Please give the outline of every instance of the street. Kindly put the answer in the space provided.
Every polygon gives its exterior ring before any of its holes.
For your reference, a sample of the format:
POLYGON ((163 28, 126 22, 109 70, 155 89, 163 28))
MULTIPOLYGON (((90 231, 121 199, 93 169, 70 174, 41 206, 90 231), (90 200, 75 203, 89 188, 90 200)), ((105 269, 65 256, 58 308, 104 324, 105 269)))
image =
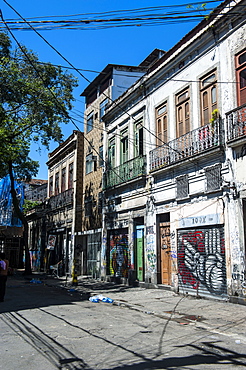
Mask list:
POLYGON ((0 306, 1 358, 0 369, 11 370, 96 369, 131 369, 135 370, 152 369, 240 369, 246 366, 246 341, 245 306, 224 302, 180 296, 171 291, 160 289, 147 289, 139 287, 130 287, 86 280, 79 281, 78 287, 74 287, 60 279, 45 279, 38 281, 14 276, 8 278, 5 300, 0 306), (99 294, 112 298, 114 303, 92 303, 88 297, 99 294))

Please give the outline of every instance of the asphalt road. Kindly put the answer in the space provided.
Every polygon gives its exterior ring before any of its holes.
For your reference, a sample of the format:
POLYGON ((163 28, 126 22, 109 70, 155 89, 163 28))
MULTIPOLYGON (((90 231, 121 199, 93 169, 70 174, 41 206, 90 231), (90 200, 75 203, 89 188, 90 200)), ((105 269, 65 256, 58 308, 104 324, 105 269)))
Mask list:
POLYGON ((246 368, 246 352, 245 319, 246 307, 242 306, 206 300, 199 300, 178 296, 168 290, 133 288, 122 286, 102 285, 90 285, 85 282, 79 283, 79 287, 66 286, 58 280, 45 280, 41 283, 31 283, 29 279, 9 277, 5 302, 1 303, 0 310, 1 354, 0 369, 9 370, 97 369, 130 369, 134 370, 153 369, 211 369, 215 370, 240 369, 246 368), (100 293, 113 299, 114 303, 91 303, 88 297, 100 293))

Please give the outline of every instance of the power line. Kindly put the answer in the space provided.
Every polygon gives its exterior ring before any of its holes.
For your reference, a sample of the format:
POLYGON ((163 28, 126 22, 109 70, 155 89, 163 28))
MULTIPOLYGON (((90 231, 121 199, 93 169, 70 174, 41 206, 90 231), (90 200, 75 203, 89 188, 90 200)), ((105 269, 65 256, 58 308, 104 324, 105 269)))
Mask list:
MULTIPOLYGON (((39 29, 45 30, 58 28, 65 29, 84 29, 88 28, 91 29, 91 25, 96 29, 103 28, 129 26, 138 26, 145 25, 150 26, 176 22, 187 21, 196 21, 205 17, 208 17, 213 12, 214 8, 206 8, 200 1, 192 4, 187 4, 168 6, 154 7, 124 10, 99 13, 78 14, 69 16, 49 16, 50 19, 46 20, 38 20, 42 17, 29 18, 18 20, 4 20, 12 29, 25 30, 29 30, 29 27, 22 27, 26 24, 31 25, 39 29), (147 11, 153 12, 160 11, 175 7, 176 8, 181 8, 185 7, 186 11, 174 11, 158 14, 151 15, 151 14, 141 14, 147 11), (61 17, 65 18, 72 17, 79 17, 83 16, 86 18, 72 19, 68 19, 52 20, 52 18, 57 18, 61 17), (116 14, 121 16, 118 18, 102 18, 106 16, 112 16, 116 14), (139 13, 134 17, 129 15, 125 15, 125 12, 134 13, 139 13), (89 18, 94 14, 99 18, 89 18), (105 24, 101 26, 102 22, 105 24)), ((207 1, 206 4, 214 3, 218 3, 221 1, 207 1)), ((231 12, 230 16, 236 13, 231 12)), ((228 16, 227 14, 223 14, 223 16, 228 16)), ((4 0, 5 3, 9 4, 4 0)))
MULTIPOLYGON (((78 69, 74 67, 72 63, 71 63, 54 47, 36 30, 34 29, 32 25, 31 25, 22 17, 18 11, 14 8, 5 0, 3 1, 24 21, 28 24, 30 28, 46 42, 52 49, 58 53, 58 55, 62 57, 65 61, 79 73, 86 81, 90 83, 90 82, 78 69)), ((143 129, 144 129, 158 140, 160 141, 169 148, 178 153, 178 154, 182 154, 181 152, 177 150, 170 147, 169 143, 164 142, 164 141, 159 139, 158 136, 149 129, 142 124, 140 123, 143 129)), ((126 114, 130 117, 131 117, 129 113, 125 110, 118 104, 118 107, 126 114)), ((116 103, 109 97, 103 92, 102 94, 109 99, 112 103, 116 105, 116 103)), ((76 124, 74 123, 72 119, 71 120, 71 121, 78 130, 80 131, 80 130, 76 124)), ((98 152, 97 152, 94 147, 95 152, 100 156, 98 152)), ((194 162, 194 160, 188 159, 189 161, 194 162)), ((8 26, 6 23, 6 27, 10 28, 8 26)), ((91 143, 87 140, 89 144, 91 143)))
MULTIPOLYGON (((37 31, 34 29, 32 25, 28 22, 5 0, 3 1, 14 11, 21 17, 21 19, 27 23, 32 30, 40 36, 53 50, 57 52, 59 56, 60 56, 73 68, 79 73, 81 77, 82 77, 87 80, 86 81, 90 83, 90 81, 81 73, 79 69, 74 67, 72 63, 71 63, 54 47, 37 31)), ((167 145, 166 146, 179 154, 183 154, 180 151, 170 147, 169 143, 164 142, 164 141, 159 139, 158 136, 142 124, 141 125, 143 129, 144 129, 152 135, 157 139, 161 141, 162 141, 163 145, 167 145)), ((131 117, 131 115, 126 111, 118 104, 118 107, 126 114, 130 117, 131 117)), ((117 105, 111 98, 104 93, 103 93, 113 104, 117 105)), ((78 131, 81 131, 78 127, 73 121, 71 117, 69 117, 74 125, 78 131)), ((13 38, 13 35, 9 28, 9 27, 2 18, 6 26, 11 33, 13 38)), ((192 162, 196 161, 196 160, 188 158, 188 160, 192 162)), ((93 148, 95 151, 99 156, 100 158, 100 154, 93 148)), ((88 142, 90 144, 89 140, 86 139, 88 138, 85 138, 88 142)), ((18 44, 19 45, 18 41, 15 39, 18 44)), ((133 117, 133 120, 135 120, 133 117)))

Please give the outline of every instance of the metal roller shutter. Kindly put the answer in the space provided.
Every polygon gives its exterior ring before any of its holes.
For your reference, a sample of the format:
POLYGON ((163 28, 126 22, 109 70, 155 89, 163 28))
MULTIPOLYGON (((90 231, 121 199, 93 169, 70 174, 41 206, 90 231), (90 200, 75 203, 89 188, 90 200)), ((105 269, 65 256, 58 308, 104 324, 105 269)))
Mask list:
POLYGON ((219 298, 226 298, 226 271, 225 254, 224 231, 224 227, 216 224, 215 226, 178 230, 178 265, 179 287, 180 293, 204 296, 215 296, 219 298))

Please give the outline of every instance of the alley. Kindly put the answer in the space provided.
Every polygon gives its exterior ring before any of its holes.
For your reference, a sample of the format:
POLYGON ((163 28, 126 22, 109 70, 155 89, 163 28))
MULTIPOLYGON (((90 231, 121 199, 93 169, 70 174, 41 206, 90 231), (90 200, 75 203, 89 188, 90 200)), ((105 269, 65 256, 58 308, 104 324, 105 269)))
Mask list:
POLYGON ((52 279, 31 280, 21 276, 8 278, 6 298, 0 307, 1 353, 2 359, 0 367, 6 370, 20 369, 41 370, 66 369, 175 369, 223 369, 243 368, 246 364, 245 306, 223 302, 179 296, 170 291, 159 289, 149 289, 110 284, 100 282, 80 281, 78 287, 74 287, 62 280, 52 279), (88 297, 99 294, 112 298, 114 303, 92 303, 88 297))

